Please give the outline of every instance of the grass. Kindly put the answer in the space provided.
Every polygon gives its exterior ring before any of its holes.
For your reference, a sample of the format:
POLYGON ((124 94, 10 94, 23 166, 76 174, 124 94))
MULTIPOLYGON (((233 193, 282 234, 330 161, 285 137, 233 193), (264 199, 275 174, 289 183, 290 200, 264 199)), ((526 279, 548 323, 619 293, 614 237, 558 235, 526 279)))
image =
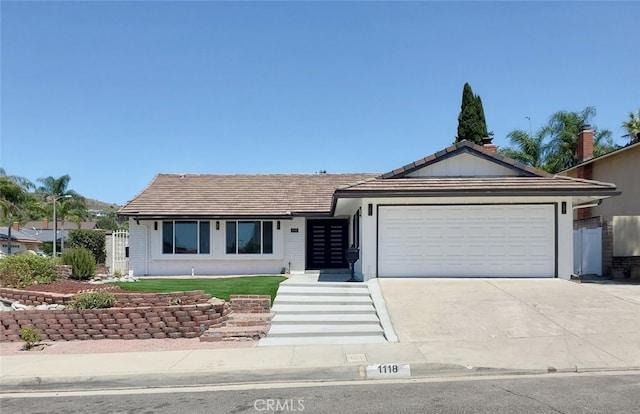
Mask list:
POLYGON ((280 283, 286 279, 285 277, 275 276, 253 276, 251 277, 221 278, 172 279, 159 278, 147 279, 141 279, 137 282, 118 282, 112 283, 127 291, 152 292, 171 292, 201 290, 208 294, 229 302, 230 295, 243 295, 247 294, 258 295, 270 295, 273 302, 280 283))

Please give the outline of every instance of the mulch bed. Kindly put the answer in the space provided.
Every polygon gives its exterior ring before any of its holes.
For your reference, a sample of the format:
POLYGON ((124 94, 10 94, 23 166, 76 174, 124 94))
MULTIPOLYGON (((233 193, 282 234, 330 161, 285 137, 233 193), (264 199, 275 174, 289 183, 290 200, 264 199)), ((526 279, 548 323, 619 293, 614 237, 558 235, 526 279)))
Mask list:
POLYGON ((64 294, 75 294, 83 292, 100 290, 119 291, 120 287, 119 286, 103 284, 97 284, 68 280, 62 280, 57 282, 48 284, 34 285, 28 286, 20 289, 22 290, 38 292, 44 292, 64 294))

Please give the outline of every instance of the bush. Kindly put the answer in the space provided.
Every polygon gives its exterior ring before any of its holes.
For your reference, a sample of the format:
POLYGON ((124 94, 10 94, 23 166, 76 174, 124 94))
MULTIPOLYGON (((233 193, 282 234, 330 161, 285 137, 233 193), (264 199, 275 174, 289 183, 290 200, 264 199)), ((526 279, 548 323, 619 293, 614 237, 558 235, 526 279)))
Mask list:
POLYGON ((67 306, 72 309, 101 309, 113 307, 116 301, 115 295, 107 291, 103 290, 76 295, 73 299, 73 301, 67 306))
POLYGON ((69 238, 67 242, 67 247, 74 248, 84 248, 91 251, 95 259, 96 263, 104 264, 106 259, 105 240, 105 232, 98 230, 86 230, 78 229, 76 230, 71 230, 69 234, 69 238))
POLYGON ((36 330, 33 326, 26 326, 21 329, 20 338, 26 342, 23 349, 28 350, 32 348, 36 344, 42 340, 41 336, 36 330))
POLYGON ((72 266, 72 278, 80 280, 85 280, 89 279, 94 275, 96 267, 96 261, 92 253, 88 249, 82 248, 71 248, 65 250, 62 255, 62 260, 63 264, 72 266))
POLYGON ((55 267, 57 262, 53 258, 27 254, 22 254, 18 255, 9 255, 0 259, 0 287, 19 288, 29 286, 35 283, 42 284, 47 284, 57 281, 58 277, 55 267))

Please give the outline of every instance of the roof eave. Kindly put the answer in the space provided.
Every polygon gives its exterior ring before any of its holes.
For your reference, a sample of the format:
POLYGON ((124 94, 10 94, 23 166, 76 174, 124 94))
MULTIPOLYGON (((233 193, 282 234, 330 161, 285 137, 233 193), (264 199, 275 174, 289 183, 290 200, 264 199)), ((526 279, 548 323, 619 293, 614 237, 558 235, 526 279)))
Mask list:
POLYGON ((452 190, 436 191, 414 190, 356 190, 336 192, 334 198, 333 209, 338 198, 390 197, 457 197, 480 196, 518 196, 522 197, 529 196, 600 196, 611 197, 620 195, 622 191, 617 191, 614 189, 596 189, 592 190, 584 189, 551 189, 529 190, 490 190, 482 189, 480 190, 452 190))

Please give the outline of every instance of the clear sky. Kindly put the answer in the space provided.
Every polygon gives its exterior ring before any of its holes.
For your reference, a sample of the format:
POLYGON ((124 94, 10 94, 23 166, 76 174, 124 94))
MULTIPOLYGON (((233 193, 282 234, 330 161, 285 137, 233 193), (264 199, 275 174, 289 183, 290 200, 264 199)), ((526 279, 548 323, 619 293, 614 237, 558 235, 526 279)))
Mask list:
POLYGON ((638 28, 640 2, 212 2, 92 2, 1 2, 1 115, 0 160, 7 173, 32 179, 70 174, 70 187, 85 196, 120 205, 138 194, 157 173, 257 173, 386 172, 451 145, 455 136, 463 84, 467 81, 482 98, 487 122, 498 146, 507 145, 506 134, 516 128, 536 130, 555 110, 580 110, 590 105, 598 109, 594 124, 612 131, 619 144, 625 143, 620 125, 629 112, 640 109, 640 56, 638 28))

